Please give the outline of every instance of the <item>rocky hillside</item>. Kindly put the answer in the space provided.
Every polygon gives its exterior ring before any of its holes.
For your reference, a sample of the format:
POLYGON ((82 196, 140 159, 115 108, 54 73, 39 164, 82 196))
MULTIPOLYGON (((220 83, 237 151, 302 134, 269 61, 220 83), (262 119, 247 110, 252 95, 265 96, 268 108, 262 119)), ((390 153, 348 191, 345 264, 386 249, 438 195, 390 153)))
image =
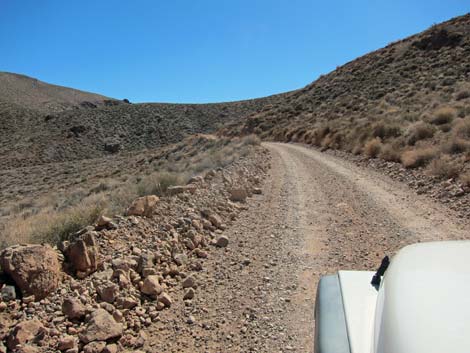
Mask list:
POLYGON ((300 90, 289 93, 263 111, 252 115, 243 125, 235 124, 224 130, 229 134, 255 133, 267 140, 303 142, 324 148, 332 148, 403 163, 406 168, 418 168, 427 166, 429 173, 439 178, 454 178, 460 175, 464 182, 470 182, 469 172, 470 146, 470 15, 465 15, 432 27, 424 32, 390 44, 384 48, 361 57, 340 67, 300 90))
POLYGON ((6 85, 2 89, 17 98, 3 101, 0 93, 0 169, 8 169, 48 163, 104 157, 112 154, 136 151, 163 146, 180 141, 187 135, 213 132, 228 122, 239 121, 245 117, 260 111, 269 103, 277 100, 278 96, 237 102, 210 104, 167 104, 159 103, 135 104, 114 100, 105 100, 103 104, 95 104, 89 101, 79 103, 79 108, 52 112, 39 109, 27 99, 23 100, 28 94, 7 87, 10 81, 6 81, 6 85))
MULTIPOLYGON (((202 284, 211 282, 214 276, 205 272, 205 260, 215 252, 222 252, 233 240, 222 234, 244 207, 245 198, 261 192, 260 185, 269 164, 265 151, 258 147, 258 152, 249 158, 243 158, 222 169, 213 170, 191 179, 187 185, 173 186, 169 195, 162 198, 152 195, 136 199, 127 210, 125 217, 117 216, 113 218, 102 217, 92 226, 83 229, 55 249, 48 245, 19 245, 8 248, 0 253, 0 264, 3 272, 0 276, 0 352, 43 352, 60 351, 69 353, 82 352, 153 351, 170 351, 171 341, 165 342, 149 336, 149 330, 164 322, 169 326, 181 320, 174 308, 180 313, 184 307, 189 307, 205 293, 200 289, 202 284)), ((186 319, 190 325, 195 320, 191 313, 186 319)), ((190 347, 182 347, 184 352, 190 347)))
POLYGON ((46 113, 51 113, 65 110, 76 109, 95 106, 113 102, 114 100, 101 95, 96 94, 65 87, 49 84, 27 76, 13 73, 4 72, 0 72, 0 103, 4 104, 7 103, 17 105, 21 107, 35 110, 46 113))

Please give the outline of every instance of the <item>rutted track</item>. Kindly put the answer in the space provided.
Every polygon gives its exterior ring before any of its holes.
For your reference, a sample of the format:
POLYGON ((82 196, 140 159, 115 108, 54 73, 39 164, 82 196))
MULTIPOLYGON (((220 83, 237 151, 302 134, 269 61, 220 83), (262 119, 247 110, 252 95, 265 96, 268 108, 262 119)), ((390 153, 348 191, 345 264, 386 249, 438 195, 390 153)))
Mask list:
POLYGON ((162 326, 154 335, 161 340, 171 339, 170 350, 200 352, 312 352, 314 323, 313 312, 316 285, 319 275, 339 269, 375 269, 384 255, 393 253, 406 244, 430 240, 470 238, 470 228, 467 221, 457 219, 446 209, 377 173, 359 168, 346 161, 297 145, 270 143, 265 145, 272 153, 272 170, 262 195, 251 200, 248 209, 226 233, 232 242, 227 250, 219 250, 206 264, 199 298, 196 305, 204 308, 204 313, 190 329, 177 332, 162 326))

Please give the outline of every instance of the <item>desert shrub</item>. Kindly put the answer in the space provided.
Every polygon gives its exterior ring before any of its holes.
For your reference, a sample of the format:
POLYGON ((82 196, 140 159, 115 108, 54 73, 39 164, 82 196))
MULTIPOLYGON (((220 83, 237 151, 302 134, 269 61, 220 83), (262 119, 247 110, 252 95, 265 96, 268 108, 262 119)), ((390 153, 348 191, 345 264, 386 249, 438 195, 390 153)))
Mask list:
POLYGON ((438 129, 441 130, 441 131, 446 133, 451 131, 452 127, 453 126, 449 123, 450 124, 446 124, 440 125, 439 124, 438 129))
POLYGON ((466 172, 461 174, 459 179, 462 184, 467 187, 470 187, 470 172, 466 172))
POLYGON ((446 153, 449 154, 456 154, 463 153, 469 151, 470 151, 470 141, 465 141, 467 140, 460 138, 457 137, 453 138, 442 146, 441 150, 446 153))
POLYGON ((435 125, 440 125, 447 124, 451 123, 454 118, 456 114, 456 110, 450 107, 442 107, 435 111, 433 115, 430 120, 431 123, 435 125))
POLYGON ((261 140, 260 139, 257 135, 251 134, 252 135, 248 135, 242 138, 242 141, 243 145, 248 145, 257 146, 261 144, 261 140))
POLYGON ((52 207, 45 207, 36 214, 29 217, 15 217, 9 220, 5 225, 4 236, 5 234, 5 244, 9 245, 21 242, 48 242, 54 244, 67 239, 74 233, 83 228, 91 224, 103 213, 106 206, 106 201, 101 197, 96 195, 83 200, 78 204, 67 209, 56 209, 52 207))
POLYGON ((401 135, 401 129, 398 125, 392 124, 387 123, 383 121, 380 121, 372 126, 372 134, 374 137, 378 137, 382 139, 382 140, 387 138, 394 137, 401 135))
POLYGON ((432 160, 429 164, 427 168, 427 172, 432 175, 436 176, 439 178, 444 178, 448 179, 457 177, 459 175, 460 169, 459 165, 448 156, 443 154, 442 156, 436 159, 432 160))
POLYGON ((364 147, 364 154, 369 157, 373 158, 378 156, 381 151, 382 147, 382 143, 380 139, 381 138, 374 138, 367 142, 364 147))
POLYGON ((171 186, 180 185, 184 183, 185 179, 182 174, 167 172, 160 173, 155 173, 145 177, 137 183, 136 188, 137 196, 156 195, 161 196, 165 195, 167 189, 171 186))
POLYGON ((435 128, 431 125, 427 123, 421 121, 411 125, 408 129, 406 134, 407 138, 407 144, 410 145, 415 145, 418 141, 429 138, 433 137, 435 132, 435 128))
POLYGON ((466 118, 468 119, 462 119, 454 126, 453 131, 456 136, 462 138, 466 139, 470 139, 470 119, 466 118))
POLYGON ((462 100, 470 97, 470 90, 462 90, 458 92, 457 93, 455 97, 456 100, 462 100))
POLYGON ((390 144, 386 144, 382 146, 381 151, 379 155, 379 157, 387 161, 394 162, 400 162, 400 158, 401 154, 400 149, 396 146, 390 144))
POLYGON ((423 166, 427 164, 435 157, 437 153, 434 148, 420 148, 422 149, 410 150, 406 151, 401 154, 401 161, 403 165, 407 168, 415 168, 423 166))

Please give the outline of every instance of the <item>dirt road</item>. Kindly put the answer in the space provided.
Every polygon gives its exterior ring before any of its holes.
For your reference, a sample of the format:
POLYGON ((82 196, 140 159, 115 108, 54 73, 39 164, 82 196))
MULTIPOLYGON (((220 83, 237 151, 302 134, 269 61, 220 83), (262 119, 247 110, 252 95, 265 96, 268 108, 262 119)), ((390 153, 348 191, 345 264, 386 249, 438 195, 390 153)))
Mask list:
POLYGON ((457 219, 446 209, 379 174, 359 168, 346 161, 297 145, 266 143, 272 155, 272 171, 261 196, 256 196, 249 204, 249 208, 226 233, 230 240, 230 248, 219 251, 209 261, 201 277, 200 295, 191 307, 180 307, 180 318, 173 321, 180 322, 190 313, 196 321, 189 326, 176 325, 172 330, 162 324, 159 333, 171 341, 167 348, 172 351, 213 352, 313 352, 313 313, 316 284, 320 275, 340 269, 375 269, 385 254, 392 254, 405 244, 429 240, 470 238, 470 228, 466 221, 457 219))

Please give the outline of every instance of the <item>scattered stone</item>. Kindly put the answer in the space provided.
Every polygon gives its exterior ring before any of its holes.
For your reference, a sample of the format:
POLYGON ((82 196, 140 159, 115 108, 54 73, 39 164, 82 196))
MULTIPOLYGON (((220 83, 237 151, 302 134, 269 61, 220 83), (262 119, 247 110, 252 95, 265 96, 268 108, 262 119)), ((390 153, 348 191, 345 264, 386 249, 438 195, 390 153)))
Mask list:
POLYGON ((174 259, 175 263, 179 266, 185 265, 187 263, 188 259, 187 255, 182 253, 181 253, 174 255, 174 259))
POLYGON ((224 247, 228 246, 229 240, 226 236, 220 236, 217 240, 216 242, 216 246, 220 247, 224 247))
POLYGON ((8 338, 7 345, 10 350, 15 350, 18 345, 24 345, 38 339, 44 328, 40 321, 36 319, 31 319, 17 324, 11 333, 8 338))
POLYGON ((15 245, 4 250, 0 255, 0 265, 5 273, 9 275, 25 296, 30 295, 34 295, 37 300, 43 299, 50 293, 56 290, 62 277, 57 252, 48 245, 15 245))
POLYGON ((253 190, 253 194, 262 194, 262 189, 260 188, 254 187, 256 188, 251 189, 253 190))
POLYGON ((163 292, 163 288, 161 286, 159 282, 159 279, 157 275, 152 275, 147 277, 144 281, 141 289, 142 293, 143 293, 152 297, 156 297, 163 292))
POLYGON ((100 353, 104 350, 106 346, 106 342, 100 341, 96 341, 86 344, 83 348, 83 353, 100 353))
POLYGON ((232 188, 230 192, 230 199, 231 201, 240 202, 245 202, 248 195, 246 189, 242 188, 232 188))
POLYGON ((91 342, 98 341, 105 341, 109 339, 119 338, 123 334, 123 329, 122 325, 116 322, 112 315, 103 309, 97 309, 92 313, 87 325, 85 332, 79 336, 81 341, 86 344, 91 342))
POLYGON ((142 216, 149 217, 154 211, 159 200, 159 198, 155 195, 150 195, 148 196, 140 197, 133 201, 133 202, 126 212, 126 215, 131 216, 131 215, 138 216, 142 216))
POLYGON ((196 282, 193 276, 187 276, 182 282, 183 289, 184 288, 186 288, 195 287, 196 283, 196 282))
POLYGON ((95 238, 95 232, 87 232, 70 244, 65 250, 65 254, 68 261, 69 261, 79 277, 83 277, 97 270, 99 263, 99 248, 95 238))
POLYGON ((183 300, 190 300, 194 298, 195 292, 193 288, 189 288, 184 295, 183 300))
POLYGON ((62 311, 65 316, 69 319, 71 320, 80 319, 84 317, 86 313, 86 309, 84 305, 78 299, 71 297, 64 299, 62 306, 62 311))
POLYGON ((196 318, 195 320, 194 316, 190 315, 187 320, 186 322, 189 324, 194 324, 196 322, 196 318))
POLYGON ((118 348, 117 344, 108 344, 102 351, 102 353, 116 353, 118 352, 118 348))
POLYGON ((119 286, 112 282, 108 281, 99 285, 98 285, 96 289, 98 294, 101 299, 102 300, 108 303, 113 303, 116 299, 119 293, 119 286))
POLYGON ((17 296, 15 287, 11 285, 4 285, 1 289, 1 296, 3 301, 8 301, 15 300, 17 296))
POLYGON ((170 307, 172 304, 172 300, 170 296, 166 293, 163 293, 158 296, 158 302, 163 304, 166 307, 170 307))
POLYGON ((214 227, 219 228, 222 224, 222 220, 220 216, 214 213, 213 213, 208 216, 208 219, 214 227))
POLYGON ((61 351, 65 351, 69 349, 75 348, 77 345, 77 341, 75 337, 68 335, 69 336, 65 336, 59 339, 58 345, 58 349, 61 351))

